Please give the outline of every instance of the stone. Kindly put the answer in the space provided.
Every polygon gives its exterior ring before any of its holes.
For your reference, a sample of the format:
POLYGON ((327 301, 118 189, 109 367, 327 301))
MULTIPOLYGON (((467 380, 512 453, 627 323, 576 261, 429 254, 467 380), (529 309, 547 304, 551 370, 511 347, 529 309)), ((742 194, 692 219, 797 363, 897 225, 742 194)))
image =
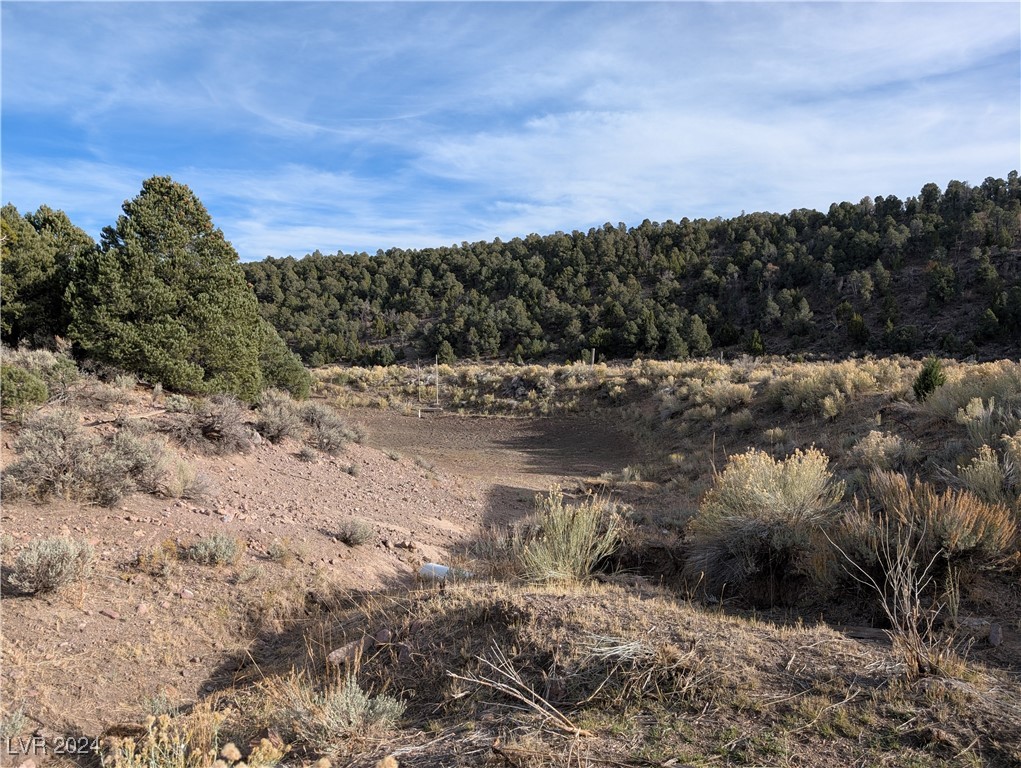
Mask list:
POLYGON ((194 597, 195 593, 189 589, 185 588, 179 591, 179 596, 183 599, 189 599, 194 597))
POLYGON ((328 664, 335 666, 343 666, 348 662, 356 659, 362 654, 372 649, 376 643, 375 638, 367 636, 362 639, 349 642, 333 651, 328 655, 326 660, 328 664))
POLYGON ((989 629, 988 640, 991 646, 996 647, 1000 646, 1003 641, 1003 635, 1002 626, 998 623, 991 624, 989 629))
POLYGON ((400 643, 397 645, 398 651, 398 664, 408 664, 411 660, 411 647, 406 643, 400 643))
POLYGON ((392 633, 389 629, 383 628, 378 631, 374 636, 375 643, 380 644, 385 644, 389 643, 392 637, 392 633))
POLYGON ((120 614, 118 612, 111 609, 103 609, 99 611, 100 614, 109 618, 113 620, 117 620, 120 618, 120 614))

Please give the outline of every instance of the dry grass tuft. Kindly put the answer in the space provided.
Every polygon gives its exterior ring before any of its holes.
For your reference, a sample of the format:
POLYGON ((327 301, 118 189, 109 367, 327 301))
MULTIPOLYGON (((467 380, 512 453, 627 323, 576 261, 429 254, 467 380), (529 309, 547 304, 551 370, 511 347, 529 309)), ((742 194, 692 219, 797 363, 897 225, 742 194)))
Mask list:
POLYGON ((579 581, 591 575, 602 561, 611 555, 619 546, 625 522, 617 505, 590 494, 579 504, 566 504, 562 489, 555 485, 547 495, 536 495, 536 514, 527 533, 516 542, 516 556, 522 577, 532 582, 563 581, 579 581))

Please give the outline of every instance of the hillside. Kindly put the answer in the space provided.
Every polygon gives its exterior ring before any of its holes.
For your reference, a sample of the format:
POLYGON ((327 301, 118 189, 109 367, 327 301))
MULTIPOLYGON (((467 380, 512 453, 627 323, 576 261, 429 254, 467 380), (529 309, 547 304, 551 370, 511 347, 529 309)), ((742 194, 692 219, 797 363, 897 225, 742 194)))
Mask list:
POLYGON ((634 228, 608 225, 588 230, 417 250, 275 258, 243 265, 264 316, 309 366, 343 362, 388 364, 407 357, 545 359, 572 360, 595 353, 599 359, 642 357, 681 359, 713 353, 792 354, 928 353, 988 359, 1018 354, 1021 335, 1021 183, 1013 170, 1006 180, 989 178, 977 187, 953 180, 944 191, 930 183, 904 202, 893 195, 833 204, 827 212, 753 213, 730 219, 645 222, 634 228))
MULTIPOLYGON (((65 378, 65 388, 44 406, 4 414, 2 729, 20 744, 38 730, 52 745, 31 755, 37 763, 74 764, 51 749, 67 733, 98 740, 109 764, 123 768, 230 765, 394 766, 523 766, 589 765, 1014 766, 1021 764, 1021 599, 1017 523, 1021 510, 1021 368, 1013 362, 943 364, 945 379, 920 401, 914 390, 923 365, 905 358, 796 364, 783 359, 546 366, 439 366, 439 382, 414 367, 318 369, 311 404, 270 392, 251 410, 223 399, 188 399, 140 385, 131 377, 68 376, 59 355, 19 352, 6 355, 7 363, 65 378), (756 472, 799 467, 795 488, 820 481, 829 491, 808 494, 814 527, 830 536, 800 538, 798 517, 781 509, 765 562, 737 530, 711 528, 713 504, 754 496, 744 515, 771 507, 769 474, 733 484, 757 466, 756 472), (915 548, 938 542, 939 578, 912 575, 918 634, 888 618, 876 593, 848 581, 831 543, 841 541, 877 577, 898 584, 882 547, 902 552, 906 533, 915 548), (615 545, 580 577, 549 577, 547 571, 569 552, 544 557, 558 514, 575 526, 590 512, 618 533, 615 545), (53 538, 90 545, 95 558, 53 591, 29 589, 27 556, 53 538), (910 519, 883 528, 898 503, 889 491, 903 475, 939 491, 900 508, 910 519), (453 565, 461 577, 441 584, 415 578, 425 561, 453 565), (735 572, 732 550, 750 558, 735 572), (720 569, 740 577, 717 585, 720 569), (930 521, 920 535, 910 515, 930 521)), ((4 757, 19 766, 27 753, 4 757)))

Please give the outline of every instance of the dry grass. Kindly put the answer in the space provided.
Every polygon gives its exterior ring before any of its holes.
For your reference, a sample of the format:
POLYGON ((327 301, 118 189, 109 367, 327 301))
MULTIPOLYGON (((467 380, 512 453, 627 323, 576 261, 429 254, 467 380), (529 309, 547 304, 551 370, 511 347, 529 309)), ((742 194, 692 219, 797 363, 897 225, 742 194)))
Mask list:
POLYGON ((622 515, 616 505, 595 496, 587 496, 578 504, 567 503, 560 487, 553 487, 548 494, 536 496, 536 514, 526 532, 515 544, 515 554, 522 578, 535 582, 560 581, 577 581, 589 577, 601 562, 611 555, 619 545, 624 526, 622 515))

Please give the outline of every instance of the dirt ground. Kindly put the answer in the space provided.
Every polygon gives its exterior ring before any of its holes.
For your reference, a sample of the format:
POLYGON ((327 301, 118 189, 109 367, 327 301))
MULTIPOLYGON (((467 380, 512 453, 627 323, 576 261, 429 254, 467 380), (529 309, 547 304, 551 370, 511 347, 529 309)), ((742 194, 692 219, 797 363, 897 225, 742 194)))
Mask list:
MULTIPOLYGON (((340 455, 309 463, 299 460, 297 443, 261 444, 248 454, 223 457, 185 456, 214 483, 215 493, 199 502, 135 494, 110 509, 63 501, 41 504, 5 502, 0 523, 16 549, 34 539, 62 535, 88 539, 95 548, 98 567, 82 587, 53 596, 4 595, 0 608, 3 661, 0 684, 3 714, 24 711, 27 732, 95 735, 120 724, 135 722, 162 702, 176 706, 230 683, 230 660, 242 652, 255 627, 301 606, 318 583, 354 591, 410 582, 423 562, 442 561, 486 525, 510 522, 531 512, 535 494, 558 482, 570 491, 582 481, 642 460, 643 450, 610 423, 577 419, 514 420, 427 413, 421 418, 380 411, 347 411, 345 416, 366 435, 362 444, 349 444, 340 455), (217 532, 238 538, 245 550, 235 565, 214 567, 175 559, 157 576, 137 566, 138 557, 170 543, 185 546, 217 532), (338 526, 350 517, 370 523, 374 533, 367 543, 351 548, 337 537, 338 526)), ((18 765, 29 755, 38 764, 49 756, 8 750, 0 755, 2 764, 18 765)), ((4 433, 4 463, 11 461, 12 429, 4 433)))

